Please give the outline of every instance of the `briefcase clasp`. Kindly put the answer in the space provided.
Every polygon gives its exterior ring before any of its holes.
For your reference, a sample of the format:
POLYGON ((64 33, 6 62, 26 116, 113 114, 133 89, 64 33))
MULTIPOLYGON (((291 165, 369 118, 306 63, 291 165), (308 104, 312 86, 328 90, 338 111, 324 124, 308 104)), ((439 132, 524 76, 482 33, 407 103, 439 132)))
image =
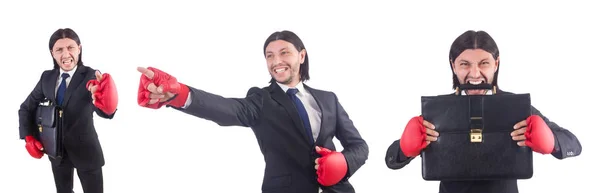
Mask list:
POLYGON ((483 138, 482 131, 482 129, 471 129, 470 132, 470 141, 473 143, 478 143, 482 142, 483 138))

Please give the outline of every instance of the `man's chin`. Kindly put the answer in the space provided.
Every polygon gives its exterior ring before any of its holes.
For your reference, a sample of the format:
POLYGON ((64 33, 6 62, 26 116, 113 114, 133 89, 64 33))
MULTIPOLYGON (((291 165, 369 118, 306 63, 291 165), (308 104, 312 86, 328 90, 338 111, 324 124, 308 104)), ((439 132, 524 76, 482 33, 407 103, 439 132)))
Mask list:
POLYGON ((75 65, 76 64, 72 64, 68 65, 60 65, 60 68, 65 71, 70 71, 74 69, 75 65))
POLYGON ((291 83, 292 78, 290 77, 280 77, 272 76, 273 79, 275 79, 275 81, 281 84, 287 84, 291 83))

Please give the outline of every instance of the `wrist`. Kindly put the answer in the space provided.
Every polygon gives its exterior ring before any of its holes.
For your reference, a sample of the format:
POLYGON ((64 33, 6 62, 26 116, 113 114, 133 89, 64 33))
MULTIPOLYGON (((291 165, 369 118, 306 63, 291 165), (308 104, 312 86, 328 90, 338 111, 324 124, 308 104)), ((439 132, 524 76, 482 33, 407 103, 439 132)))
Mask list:
POLYGON ((180 83, 180 88, 178 92, 179 93, 175 93, 175 96, 167 101, 166 100, 167 105, 168 105, 180 108, 184 106, 188 97, 190 90, 189 92, 189 88, 187 85, 180 83))

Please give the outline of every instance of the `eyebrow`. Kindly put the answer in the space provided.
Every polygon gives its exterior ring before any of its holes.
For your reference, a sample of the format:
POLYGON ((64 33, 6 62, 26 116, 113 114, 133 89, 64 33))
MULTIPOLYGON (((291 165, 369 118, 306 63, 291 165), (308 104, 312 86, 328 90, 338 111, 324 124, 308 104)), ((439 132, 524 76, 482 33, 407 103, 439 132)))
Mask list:
MULTIPOLYGON (((286 47, 281 49, 278 51, 282 51, 288 49, 290 49, 286 47)), ((274 53, 272 51, 268 51, 265 53, 274 53)))
MULTIPOLYGON (((466 60, 462 59, 458 62, 465 62, 469 63, 471 62, 466 60)), ((486 58, 481 60, 478 62, 480 63, 484 61, 489 60, 489 58, 486 58)))

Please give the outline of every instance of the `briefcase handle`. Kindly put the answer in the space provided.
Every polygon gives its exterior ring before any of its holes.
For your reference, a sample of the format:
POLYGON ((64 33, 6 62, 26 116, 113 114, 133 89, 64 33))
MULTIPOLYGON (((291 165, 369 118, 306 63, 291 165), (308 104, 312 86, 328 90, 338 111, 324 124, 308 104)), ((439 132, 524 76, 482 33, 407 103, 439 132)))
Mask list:
POLYGON ((461 95, 462 91, 465 90, 478 90, 482 89, 487 90, 492 90, 492 94, 496 95, 496 86, 494 86, 490 84, 480 84, 476 85, 470 84, 460 84, 457 88, 456 86, 455 93, 457 95, 461 95))

